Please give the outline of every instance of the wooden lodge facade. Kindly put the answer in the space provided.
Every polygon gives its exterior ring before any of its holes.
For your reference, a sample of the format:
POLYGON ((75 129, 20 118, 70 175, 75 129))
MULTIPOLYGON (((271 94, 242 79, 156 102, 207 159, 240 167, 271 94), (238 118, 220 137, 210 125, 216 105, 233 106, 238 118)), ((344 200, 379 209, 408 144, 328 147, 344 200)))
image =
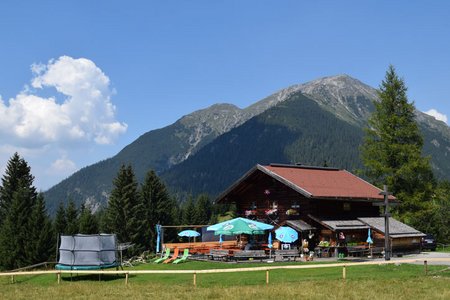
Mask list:
MULTIPOLYGON (((370 227, 374 243, 373 247, 384 247, 384 223, 380 224, 381 216, 381 207, 384 201, 381 190, 362 179, 345 170, 333 168, 275 164, 267 166, 257 165, 232 185, 217 198, 217 203, 235 203, 238 215, 278 226, 289 226, 295 229, 300 233, 301 239, 306 239, 313 248, 322 243, 333 246, 346 245, 365 245, 370 227)), ((391 218, 393 226, 390 231, 391 244, 392 250, 420 249, 420 239, 424 234, 410 227, 391 218)), ((398 202, 394 196, 389 196, 389 202, 393 204, 398 202)))

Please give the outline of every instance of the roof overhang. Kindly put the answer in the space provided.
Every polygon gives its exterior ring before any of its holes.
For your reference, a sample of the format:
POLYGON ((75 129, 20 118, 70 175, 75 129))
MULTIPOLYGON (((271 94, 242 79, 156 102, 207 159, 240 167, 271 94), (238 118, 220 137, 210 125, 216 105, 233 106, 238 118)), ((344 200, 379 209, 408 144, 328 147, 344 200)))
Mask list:
POLYGON ((304 221, 299 219, 300 220, 288 220, 284 223, 287 225, 301 232, 306 231, 316 230, 317 229, 304 221))
POLYGON ((316 217, 309 214, 308 217, 327 228, 335 232, 337 231, 354 230, 365 230, 369 229, 369 226, 365 224, 361 221, 356 219, 346 220, 328 220, 316 217))

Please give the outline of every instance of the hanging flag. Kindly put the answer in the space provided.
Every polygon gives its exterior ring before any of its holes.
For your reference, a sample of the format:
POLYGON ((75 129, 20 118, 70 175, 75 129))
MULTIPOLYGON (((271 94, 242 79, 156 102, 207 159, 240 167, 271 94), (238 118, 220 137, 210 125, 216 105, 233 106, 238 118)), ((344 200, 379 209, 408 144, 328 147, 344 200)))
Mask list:
POLYGON ((160 251, 160 238, 161 230, 161 226, 162 225, 158 224, 156 226, 157 237, 156 244, 156 253, 159 253, 160 251))

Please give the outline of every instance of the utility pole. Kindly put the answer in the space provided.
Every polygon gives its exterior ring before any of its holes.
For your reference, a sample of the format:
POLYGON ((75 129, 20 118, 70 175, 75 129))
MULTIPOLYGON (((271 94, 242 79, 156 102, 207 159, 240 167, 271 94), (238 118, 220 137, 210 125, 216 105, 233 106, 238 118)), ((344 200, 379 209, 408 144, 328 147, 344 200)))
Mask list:
POLYGON ((390 215, 389 210, 389 206, 388 199, 389 195, 392 195, 392 193, 388 192, 387 185, 384 185, 384 189, 382 193, 381 191, 379 194, 384 196, 384 208, 385 228, 385 261, 389 261, 391 257, 391 252, 389 234, 389 219, 390 215))

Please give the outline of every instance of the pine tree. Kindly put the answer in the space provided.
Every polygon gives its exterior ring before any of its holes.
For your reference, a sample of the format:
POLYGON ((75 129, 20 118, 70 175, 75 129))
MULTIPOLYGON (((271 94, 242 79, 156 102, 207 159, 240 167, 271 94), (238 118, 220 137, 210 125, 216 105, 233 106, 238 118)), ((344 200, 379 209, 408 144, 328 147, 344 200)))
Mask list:
POLYGON ((45 202, 42 194, 39 194, 30 219, 29 226, 28 224, 30 230, 28 247, 27 252, 30 260, 29 263, 34 264, 42 262, 49 261, 49 259, 55 252, 55 241, 52 225, 47 213, 45 206, 45 202))
POLYGON ((67 224, 65 208, 63 203, 61 202, 60 202, 54 221, 54 230, 55 234, 59 237, 61 235, 66 233, 67 224))
POLYGON ((365 166, 365 173, 374 184, 380 187, 385 184, 401 202, 396 211, 400 219, 412 225, 420 227, 426 211, 430 210, 429 203, 434 183, 433 175, 428 158, 422 156, 423 139, 415 121, 414 104, 408 102, 406 93, 407 89, 403 80, 398 77, 393 66, 389 66, 386 76, 381 85, 379 95, 381 101, 375 103, 375 111, 369 120, 369 127, 366 131, 366 135, 361 150, 362 159, 365 166))
POLYGON ((33 183, 34 179, 30 172, 30 168, 26 162, 16 152, 8 162, 5 174, 2 179, 2 184, 0 192, 1 201, 2 219, 0 227, 0 268, 7 269, 11 269, 23 267, 33 261, 27 246, 30 241, 30 228, 29 224, 37 197, 37 193, 33 183))
POLYGON ((182 224, 185 225, 196 225, 194 224, 195 204, 192 195, 190 195, 186 201, 183 206, 182 213, 182 224))
POLYGON ((31 193, 34 194, 34 198, 37 194, 36 190, 33 184, 34 178, 31 174, 31 170, 30 168, 23 158, 22 159, 16 151, 8 162, 6 167, 5 174, 2 178, 0 188, 0 226, 5 219, 10 207, 13 200, 14 193, 18 191, 19 188, 23 186, 27 186, 31 193))
POLYGON ((71 199, 70 199, 67 207, 65 212, 67 225, 66 229, 65 234, 70 235, 74 235, 79 233, 79 220, 78 211, 73 200, 71 199))
POLYGON ((155 251, 156 233, 155 225, 158 223, 164 225, 172 224, 172 207, 177 205, 171 200, 164 184, 163 184, 154 171, 149 171, 141 187, 141 197, 143 202, 144 220, 143 226, 145 235, 145 246, 152 251, 155 251))
POLYGON ((80 214, 79 223, 79 233, 84 234, 95 234, 99 233, 99 229, 98 220, 97 220, 95 215, 92 214, 89 208, 87 208, 83 205, 82 205, 80 214))
POLYGON ((114 186, 110 197, 106 214, 106 221, 108 230, 116 234, 119 242, 131 242, 135 244, 135 249, 139 250, 143 248, 143 225, 142 202, 140 199, 138 191, 138 185, 133 171, 131 166, 126 167, 122 165, 113 183, 114 186))
POLYGON ((208 196, 204 194, 202 194, 197 197, 195 205, 193 221, 195 224, 206 225, 210 220, 211 219, 212 207, 210 200, 208 196))

